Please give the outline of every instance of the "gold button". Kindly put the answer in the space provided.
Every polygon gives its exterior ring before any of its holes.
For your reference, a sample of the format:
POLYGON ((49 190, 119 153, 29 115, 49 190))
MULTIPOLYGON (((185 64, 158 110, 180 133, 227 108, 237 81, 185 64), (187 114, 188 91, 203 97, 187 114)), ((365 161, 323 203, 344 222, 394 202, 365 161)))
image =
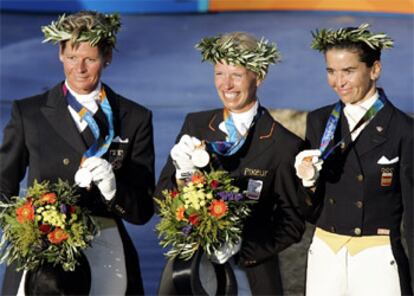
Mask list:
POLYGON ((330 229, 331 232, 334 233, 336 232, 336 230, 335 226, 331 226, 330 229))
POLYGON ((362 174, 358 174, 360 175, 357 175, 357 180, 360 182, 362 182, 364 178, 362 174))
POLYGON ((345 150, 346 146, 345 142, 341 142, 340 144, 340 148, 343 150, 345 150))
POLYGON ((331 205, 334 205, 335 203, 335 199, 333 198, 329 198, 329 200, 328 200, 331 205))
POLYGON ((70 162, 71 161, 67 158, 65 158, 64 157, 63 162, 64 165, 68 165, 70 162))
POLYGON ((361 201, 357 201, 355 204, 357 208, 361 209, 363 206, 363 202, 361 201))
POLYGON ((358 227, 357 226, 354 230, 354 234, 359 236, 359 234, 360 236, 362 232, 360 228, 358 227))

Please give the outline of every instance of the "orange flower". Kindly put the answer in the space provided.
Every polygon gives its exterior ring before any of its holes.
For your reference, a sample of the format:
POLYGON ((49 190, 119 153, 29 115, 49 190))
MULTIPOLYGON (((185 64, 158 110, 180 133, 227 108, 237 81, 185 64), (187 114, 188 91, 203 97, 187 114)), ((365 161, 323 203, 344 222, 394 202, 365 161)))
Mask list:
POLYGON ((181 221, 185 219, 184 216, 185 211, 185 207, 183 206, 179 206, 181 207, 177 208, 176 213, 176 217, 177 221, 181 221))
POLYGON ((60 228, 56 228, 56 229, 47 235, 48 238, 50 242, 57 245, 62 243, 63 241, 67 240, 69 236, 67 232, 60 228))
POLYGON ((33 221, 34 219, 35 214, 34 209, 31 203, 32 202, 27 202, 22 206, 16 209, 16 217, 19 223, 23 223, 26 221, 33 221))
POLYGON ((194 185, 200 184, 204 184, 205 183, 205 179, 203 175, 199 174, 193 174, 191 180, 194 185))
POLYGON ((213 200, 209 208, 210 214, 211 215, 219 219, 225 215, 228 209, 227 205, 226 204, 223 200, 213 200))
POLYGON ((39 199, 42 204, 44 203, 48 203, 51 204, 55 203, 57 199, 56 194, 52 192, 48 192, 48 193, 43 194, 40 199, 39 199))

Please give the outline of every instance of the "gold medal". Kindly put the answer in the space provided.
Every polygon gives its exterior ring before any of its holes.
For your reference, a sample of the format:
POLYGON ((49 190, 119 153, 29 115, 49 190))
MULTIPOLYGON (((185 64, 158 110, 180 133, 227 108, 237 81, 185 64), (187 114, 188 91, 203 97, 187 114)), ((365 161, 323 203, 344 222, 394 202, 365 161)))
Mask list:
POLYGON ((203 148, 197 148, 191 155, 191 160, 194 166, 199 168, 203 168, 204 167, 209 163, 210 159, 210 157, 206 150, 203 148))

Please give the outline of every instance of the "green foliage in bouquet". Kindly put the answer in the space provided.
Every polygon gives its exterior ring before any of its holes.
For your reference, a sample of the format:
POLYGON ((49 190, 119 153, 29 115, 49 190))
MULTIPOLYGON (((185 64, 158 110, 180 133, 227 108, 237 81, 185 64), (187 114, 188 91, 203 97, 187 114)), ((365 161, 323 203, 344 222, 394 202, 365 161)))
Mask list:
POLYGON ((232 185, 233 180, 227 171, 220 170, 207 173, 198 171, 183 185, 176 190, 163 190, 164 199, 155 199, 159 207, 161 220, 156 228, 160 238, 160 245, 165 248, 170 246, 171 248, 165 255, 170 258, 178 257, 185 260, 189 260, 200 247, 209 255, 220 248, 226 242, 237 243, 241 237, 243 221, 250 213, 250 206, 253 201, 246 199, 236 186, 232 185))
POLYGON ((12 197, 6 202, 0 201, 0 226, 3 232, 0 242, 0 263, 6 262, 8 265, 15 261, 18 270, 26 269, 31 270, 46 262, 55 265, 61 265, 65 271, 71 271, 75 269, 80 251, 90 245, 97 228, 88 211, 77 206, 78 196, 74 187, 67 182, 60 180, 56 183, 51 184, 47 180, 40 183, 35 181, 32 187, 29 187, 24 198, 12 197))

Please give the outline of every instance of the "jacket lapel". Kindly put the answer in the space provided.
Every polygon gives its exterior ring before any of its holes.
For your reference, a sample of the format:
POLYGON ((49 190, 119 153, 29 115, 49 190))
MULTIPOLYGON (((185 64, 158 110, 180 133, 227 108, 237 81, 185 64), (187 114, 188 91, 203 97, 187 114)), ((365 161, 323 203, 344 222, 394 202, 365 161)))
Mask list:
POLYGON ((226 134, 219 128, 219 124, 224 121, 224 111, 223 109, 219 109, 214 112, 213 113, 207 124, 207 128, 205 130, 205 134, 203 138, 208 141, 224 141, 226 138, 226 134))
POLYGON ((84 143, 72 117, 68 109, 67 104, 62 91, 61 83, 60 83, 48 92, 47 102, 46 105, 41 107, 41 111, 56 133, 66 141, 68 145, 72 147, 77 151, 82 154, 87 148, 84 143))
POLYGON ((363 130, 357 139, 355 147, 360 157, 361 156, 369 152, 373 149, 382 144, 387 140, 386 134, 393 111, 393 107, 389 101, 385 99, 385 104, 382 110, 380 110, 367 126, 363 130))
POLYGON ((274 136, 278 125, 266 109, 262 107, 259 107, 262 113, 255 125, 250 132, 253 134, 248 137, 252 137, 251 142, 249 145, 249 153, 247 153, 246 157, 242 162, 246 163, 257 160, 258 156, 264 153, 264 151, 268 149, 274 141, 275 137, 274 136))

